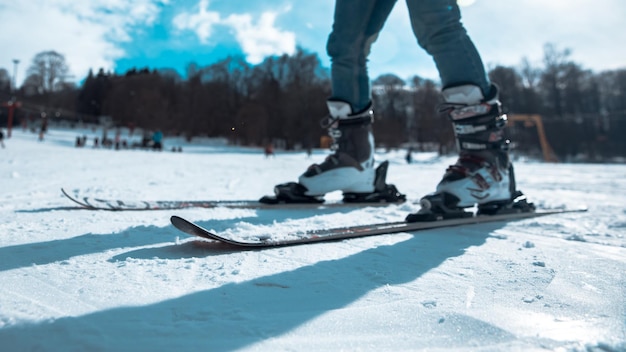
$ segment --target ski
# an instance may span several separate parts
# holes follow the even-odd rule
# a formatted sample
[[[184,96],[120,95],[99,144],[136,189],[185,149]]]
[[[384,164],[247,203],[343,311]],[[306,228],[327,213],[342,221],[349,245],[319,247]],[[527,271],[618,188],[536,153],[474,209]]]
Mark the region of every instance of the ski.
[[[177,216],[172,216],[170,220],[173,226],[186,234],[220,242],[243,248],[261,248],[287,246],[329,241],[334,241],[362,237],[403,232],[413,232],[431,229],[495,222],[507,222],[550,215],[580,212],[586,212],[586,208],[578,209],[559,209],[539,210],[531,212],[510,213],[493,215],[486,215],[420,222],[392,222],[306,231],[294,233],[271,233],[253,236],[247,239],[237,239],[224,236],[208,230],[192,222]]]
[[[396,202],[347,202],[339,201],[321,202],[290,203],[278,202],[273,204],[261,202],[257,200],[136,200],[104,199],[93,197],[83,196],[85,197],[72,196],[67,191],[61,188],[63,195],[76,204],[85,209],[94,210],[123,211],[175,210],[189,208],[217,208],[221,207],[228,208],[259,209],[304,209],[337,208],[378,207],[393,204],[400,204],[405,200],[400,200]]]

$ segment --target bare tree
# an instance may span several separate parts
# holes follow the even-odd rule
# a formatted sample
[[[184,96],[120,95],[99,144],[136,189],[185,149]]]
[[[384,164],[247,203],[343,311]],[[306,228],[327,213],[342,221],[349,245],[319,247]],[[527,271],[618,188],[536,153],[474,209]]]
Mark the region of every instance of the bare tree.
[[[523,111],[526,104],[524,100],[523,87],[524,89],[523,79],[514,68],[502,66],[498,65],[489,72],[489,77],[492,82],[497,84],[500,88],[500,99],[504,107],[511,112],[519,112]]]
[[[412,119],[412,140],[418,142],[420,150],[423,151],[427,143],[437,144],[440,154],[444,154],[450,151],[454,146],[454,136],[451,125],[446,117],[439,114],[437,110],[437,105],[441,102],[440,87],[433,81],[415,76],[410,79],[412,89],[412,102],[414,113]]]
[[[406,82],[396,75],[390,74],[383,74],[372,81],[372,97],[376,113],[376,127],[374,131],[376,140],[379,144],[389,148],[393,148],[408,140],[408,134],[407,107],[411,106],[409,90],[407,91]]]
[[[564,77],[566,73],[567,67],[571,63],[568,58],[571,54],[571,49],[566,49],[559,51],[556,45],[551,43],[544,44],[544,56],[543,61],[545,66],[540,83],[545,93],[547,105],[551,113],[561,117],[564,113],[563,108],[563,94],[562,90],[565,84]]]
[[[0,68],[0,92],[5,92],[7,93],[11,91],[11,78],[7,70],[3,68]]]
[[[69,68],[63,55],[55,51],[45,51],[37,54],[34,58],[27,72],[27,77],[26,81],[29,85],[33,85],[34,90],[38,93],[47,93],[57,91],[62,89],[69,72]]]
[[[540,78],[541,74],[541,69],[537,68],[532,65],[527,57],[524,57],[520,64],[520,74],[523,80],[523,83],[525,87],[533,89],[535,88]]]

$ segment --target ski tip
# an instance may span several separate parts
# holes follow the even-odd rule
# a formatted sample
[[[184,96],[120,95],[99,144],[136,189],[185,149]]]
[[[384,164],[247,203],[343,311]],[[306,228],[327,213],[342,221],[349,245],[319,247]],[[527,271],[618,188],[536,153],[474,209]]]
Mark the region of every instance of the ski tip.
[[[171,216],[170,219],[171,224],[177,229],[188,234],[195,234],[195,227],[193,224],[186,220],[178,216]]]
[[[178,216],[174,215],[170,217],[170,221],[175,227],[177,224],[181,224],[186,222],[187,221],[182,218]]]
[[[77,204],[82,208],[93,209],[91,206],[79,200],[74,196],[70,195],[62,186],[61,191],[65,197],[76,204]]]
[[[178,216],[174,215],[170,217],[170,221],[173,226],[181,231],[189,233],[189,232],[193,232],[193,229],[197,228],[198,226],[191,222],[190,221]]]
[[[62,187],[61,186],[61,191],[63,195],[72,200],[76,201],[76,196],[69,194],[71,193],[67,191]]]

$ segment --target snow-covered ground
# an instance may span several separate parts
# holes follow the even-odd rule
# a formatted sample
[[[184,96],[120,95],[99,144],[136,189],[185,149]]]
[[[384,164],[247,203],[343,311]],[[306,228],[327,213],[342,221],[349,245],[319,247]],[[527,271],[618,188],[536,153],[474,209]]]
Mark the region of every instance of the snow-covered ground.
[[[411,350],[492,351],[625,351],[626,343],[626,165],[550,164],[520,160],[516,161],[518,185],[539,207],[590,207],[587,213],[567,214],[508,223],[497,223],[372,237],[292,247],[245,251],[183,235],[169,224],[169,215],[181,215],[214,230],[244,233],[279,233],[285,230],[332,227],[371,222],[396,221],[418,208],[415,204],[345,210],[276,210],[192,209],[173,211],[117,212],[80,210],[60,194],[60,187],[83,195],[131,199],[254,199],[271,192],[273,184],[294,180],[311,162],[320,161],[326,152],[317,150],[310,159],[303,153],[281,153],[267,160],[259,150],[184,143],[166,139],[165,148],[182,144],[184,153],[97,149],[73,147],[77,131],[52,129],[42,142],[33,134],[15,130],[0,155],[0,351],[210,351],[235,350],[288,351],[388,351]],[[452,158],[439,158],[432,154],[415,154],[416,163],[406,165],[403,152],[381,153],[376,158],[391,160],[388,180],[414,200],[432,190]]]

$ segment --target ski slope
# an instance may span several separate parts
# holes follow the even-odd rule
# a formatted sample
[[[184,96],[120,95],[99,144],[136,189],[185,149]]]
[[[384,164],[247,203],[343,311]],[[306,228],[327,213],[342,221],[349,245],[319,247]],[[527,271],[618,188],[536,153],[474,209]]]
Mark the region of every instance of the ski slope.
[[[35,134],[14,130],[0,156],[0,351],[382,351],[626,351],[626,165],[584,164],[547,164],[522,159],[515,162],[519,188],[540,207],[589,207],[588,213],[559,215],[508,223],[495,223],[372,237],[292,247],[242,251],[184,235],[169,224],[170,215],[180,215],[213,230],[239,236],[400,220],[419,207],[410,202],[382,208],[295,210],[195,209],[168,211],[113,212],[81,210],[61,195],[60,188],[79,194],[109,198],[166,200],[171,199],[255,199],[272,191],[275,183],[293,181],[310,163],[322,161],[326,151],[315,151],[309,159],[305,153],[279,153],[273,158],[265,158],[261,149],[235,148],[207,142],[186,143],[177,139],[165,139],[165,152],[96,149],[73,147],[76,136],[98,132],[52,129],[41,142]],[[377,160],[391,160],[388,179],[413,201],[433,190],[447,165],[455,160],[427,153],[414,155],[415,163],[406,165],[403,152],[378,152]],[[183,154],[166,151],[181,144]],[[340,199],[340,194],[330,194],[329,199]]]

